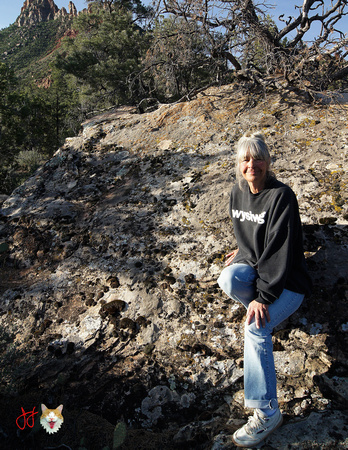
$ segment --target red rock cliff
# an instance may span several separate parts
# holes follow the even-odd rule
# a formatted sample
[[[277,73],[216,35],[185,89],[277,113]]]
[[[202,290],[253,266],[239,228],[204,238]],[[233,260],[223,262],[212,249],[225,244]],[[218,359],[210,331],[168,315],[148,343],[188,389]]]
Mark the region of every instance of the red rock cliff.
[[[18,26],[30,26],[45,21],[52,20],[69,15],[73,16],[77,16],[77,11],[75,6],[72,1],[69,4],[69,14],[67,12],[65,8],[59,9],[57,5],[54,2],[54,0],[25,0],[23,5],[21,9],[21,12],[17,20]]]

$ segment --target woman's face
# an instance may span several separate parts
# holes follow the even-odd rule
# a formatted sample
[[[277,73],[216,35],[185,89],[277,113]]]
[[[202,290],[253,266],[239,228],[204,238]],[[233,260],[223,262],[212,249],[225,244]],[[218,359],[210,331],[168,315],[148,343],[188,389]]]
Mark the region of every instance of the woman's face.
[[[248,152],[240,162],[240,170],[244,179],[258,190],[262,189],[264,187],[267,175],[268,166],[269,166],[268,162],[262,159],[253,158]]]

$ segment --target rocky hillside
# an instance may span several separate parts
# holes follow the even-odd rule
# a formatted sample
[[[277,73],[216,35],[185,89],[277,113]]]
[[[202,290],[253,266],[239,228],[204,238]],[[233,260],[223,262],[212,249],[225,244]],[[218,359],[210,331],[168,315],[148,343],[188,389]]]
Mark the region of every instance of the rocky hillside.
[[[55,55],[55,51],[60,47],[62,38],[66,36],[72,37],[77,33],[71,29],[72,21],[78,14],[86,12],[86,9],[78,13],[75,6],[71,1],[69,4],[69,12],[64,7],[59,9],[53,0],[26,0],[15,23],[4,29],[0,30],[0,61],[4,63],[15,71],[16,75],[27,84],[26,79],[33,79],[40,80],[48,76],[50,72],[50,62]]]
[[[314,281],[314,292],[297,312],[273,334],[279,384],[279,399],[286,423],[265,443],[265,449],[342,449],[348,447],[347,418],[348,383],[347,210],[347,160],[348,138],[346,105],[335,102],[309,102],[303,93],[284,89],[266,93],[243,94],[232,85],[204,91],[190,102],[159,106],[157,110],[142,115],[132,108],[121,108],[85,122],[79,137],[68,139],[62,149],[2,204],[0,228],[1,273],[0,302],[1,357],[0,448],[38,449],[63,445],[72,448],[111,448],[115,424],[125,424],[128,433],[122,449],[234,449],[230,436],[245,418],[242,386],[243,366],[242,353],[244,310],[221,293],[216,283],[226,253],[236,245],[227,209],[230,189],[234,181],[234,144],[247,129],[263,129],[272,150],[274,170],[280,180],[289,184],[297,194],[304,228],[307,262]],[[20,431],[15,423],[22,410],[29,411],[43,403],[51,409],[63,404],[64,424],[57,434],[49,435],[38,425]],[[124,440],[116,427],[115,439]]]

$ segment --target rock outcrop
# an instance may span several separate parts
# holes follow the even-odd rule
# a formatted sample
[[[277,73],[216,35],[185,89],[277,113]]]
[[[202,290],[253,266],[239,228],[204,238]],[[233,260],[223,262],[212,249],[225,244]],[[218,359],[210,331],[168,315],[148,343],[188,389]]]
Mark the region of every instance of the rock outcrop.
[[[307,262],[314,281],[314,291],[300,309],[274,332],[274,346],[278,375],[280,404],[285,417],[284,426],[267,440],[266,448],[288,449],[347,448],[348,297],[347,250],[347,160],[348,138],[346,105],[306,103],[301,91],[244,95],[230,86],[209,89],[190,102],[162,105],[154,112],[139,114],[136,109],[123,107],[85,122],[79,136],[68,139],[52,158],[2,204],[0,227],[0,292],[1,368],[3,377],[0,416],[0,448],[17,448],[20,443],[32,442],[35,448],[63,444],[74,447],[99,448],[112,444],[114,424],[123,420],[128,430],[124,449],[232,449],[231,434],[245,419],[242,388],[243,364],[242,354],[244,309],[220,292],[215,282],[223,266],[224,255],[236,245],[228,213],[229,192],[234,181],[234,145],[243,132],[251,128],[264,130],[274,156],[273,167],[278,178],[291,186],[297,195],[304,227]],[[28,412],[41,403],[51,408],[63,404],[64,425],[49,441],[44,432],[18,434],[15,422],[23,407]]]
[[[73,17],[77,16],[77,11],[75,6],[73,2],[69,1],[69,14],[63,6],[60,10],[53,0],[25,0],[23,5],[21,9],[21,12],[17,20],[17,25],[20,27],[25,27],[35,25],[39,23],[60,18],[68,17]]]

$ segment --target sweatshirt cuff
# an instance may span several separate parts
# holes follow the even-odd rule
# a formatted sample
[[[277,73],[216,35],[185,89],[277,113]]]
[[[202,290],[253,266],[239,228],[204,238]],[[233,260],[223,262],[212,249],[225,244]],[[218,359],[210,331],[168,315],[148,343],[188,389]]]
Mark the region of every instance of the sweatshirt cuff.
[[[255,300],[259,303],[263,304],[268,305],[272,304],[276,299],[272,300],[274,301],[267,300],[263,298],[259,295]]]

